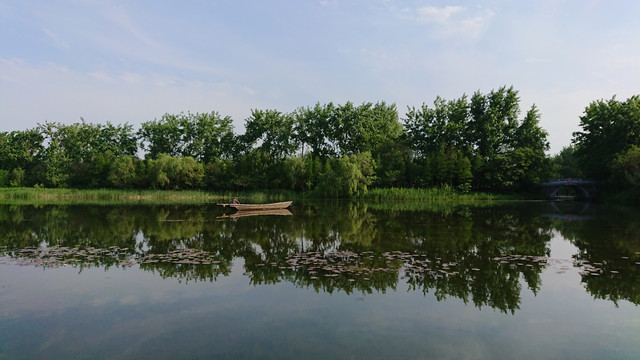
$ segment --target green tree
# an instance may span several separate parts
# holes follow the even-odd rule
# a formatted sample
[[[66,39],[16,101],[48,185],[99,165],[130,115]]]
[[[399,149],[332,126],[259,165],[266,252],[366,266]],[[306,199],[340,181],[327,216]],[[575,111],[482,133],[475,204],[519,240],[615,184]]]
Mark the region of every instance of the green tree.
[[[194,114],[188,113],[181,118],[181,125],[184,132],[183,137],[184,147],[181,155],[192,157],[204,163],[208,163],[220,158],[230,157],[232,154],[232,149],[234,145],[235,139],[231,117],[227,116],[223,118],[216,112],[212,112],[208,114],[202,114],[198,113]]]
[[[164,154],[160,154],[157,159],[149,159],[147,162],[147,172],[150,185],[154,188],[179,190],[182,189],[193,189],[201,186],[204,178],[204,169],[202,163],[197,162],[193,157],[174,157]]]
[[[245,122],[245,133],[240,137],[240,141],[246,146],[247,152],[251,149],[255,149],[268,154],[274,159],[283,159],[293,154],[298,147],[295,140],[294,133],[294,127],[295,119],[293,115],[289,114],[285,114],[275,110],[252,110],[252,115]]]
[[[632,145],[628,150],[617,154],[613,161],[612,166],[611,182],[623,188],[631,188],[633,187],[640,188],[640,147],[636,145]]]
[[[410,166],[412,159],[411,149],[406,144],[403,138],[399,138],[394,140],[389,140],[381,145],[376,155],[375,160],[377,166],[376,171],[376,185],[384,187],[395,186],[405,186],[410,185],[407,178],[408,168]]]
[[[379,148],[388,140],[399,138],[403,130],[402,126],[399,122],[399,119],[395,104],[387,105],[384,101],[376,104],[368,103],[364,103],[356,107],[351,102],[347,102],[346,104],[336,107],[334,111],[332,124],[338,127],[333,132],[336,136],[336,144],[339,149],[340,154],[358,154],[366,152],[377,153]]]
[[[22,168],[18,167],[19,168],[14,168],[11,172],[10,176],[9,185],[12,187],[19,187],[24,186],[25,175],[25,171]]]
[[[573,133],[573,143],[576,148],[576,154],[582,166],[586,176],[598,179],[607,179],[611,174],[613,163],[616,156],[628,150],[635,145],[640,145],[640,95],[635,95],[625,101],[619,101],[614,97],[608,101],[602,100],[594,101],[585,108],[584,115],[580,117],[580,126],[583,130]]]
[[[350,197],[360,195],[366,193],[369,185],[371,185],[375,179],[375,164],[370,153],[366,152],[356,155],[346,155],[334,160],[330,165],[328,161],[319,178],[316,191],[324,196],[331,197]]]
[[[57,188],[66,186],[70,171],[70,167],[71,161],[63,145],[64,139],[64,132],[60,129],[64,126],[60,124],[45,122],[47,123],[38,125],[38,130],[44,138],[44,141],[47,145],[43,153],[42,170],[40,174],[39,182],[41,181],[45,186]]]
[[[513,149],[515,137],[514,134],[518,125],[518,116],[520,112],[518,92],[511,87],[503,86],[497,90],[493,90],[487,95],[483,95],[478,91],[472,96],[470,106],[470,113],[471,117],[469,122],[471,139],[471,143],[475,148],[478,155],[484,158],[490,158],[496,155],[505,153]]]
[[[582,178],[584,175],[581,168],[576,153],[575,155],[576,149],[574,145],[565,147],[557,154],[551,158],[551,172],[550,179],[567,178]]]
[[[0,169],[6,171],[8,176],[15,170],[20,168],[24,173],[19,185],[32,185],[36,183],[39,175],[39,171],[42,167],[43,156],[45,148],[43,144],[44,138],[37,128],[23,131],[0,132]]]
[[[129,155],[125,155],[115,159],[112,164],[107,178],[111,186],[118,188],[131,188],[136,186],[140,180],[137,176],[139,172],[137,169],[139,165],[136,165],[140,162],[138,158]]]
[[[478,91],[472,96],[470,104],[470,119],[469,124],[470,144],[473,148],[474,155],[476,159],[472,162],[474,166],[473,170],[475,187],[482,190],[497,191],[510,189],[514,187],[516,180],[510,172],[514,166],[513,161],[508,154],[514,150],[516,140],[515,133],[518,127],[519,103],[518,92],[511,87],[504,86],[496,90],[492,90],[488,95],[483,95]]]
[[[233,132],[232,119],[228,116],[223,118],[217,112],[192,114],[189,112],[176,115],[170,114],[164,114],[160,120],[155,120],[142,123],[138,133],[142,149],[147,152],[146,158],[156,159],[161,154],[176,156],[193,157],[199,161],[207,163],[222,157],[228,157],[232,155],[235,138]]]
[[[551,168],[551,162],[545,153],[549,148],[549,143],[547,140],[548,133],[540,127],[540,114],[536,106],[532,106],[516,130],[515,135],[515,147],[512,153],[510,153],[513,172],[511,176],[518,184],[519,188],[530,188],[534,185],[546,180],[550,176]]]
[[[160,120],[155,120],[142,123],[138,132],[141,148],[146,151],[146,158],[151,159],[156,159],[162,154],[166,154],[172,156],[178,156],[182,154],[182,142],[181,140],[183,131],[180,127],[180,123],[179,116],[168,114],[164,114]]]
[[[205,165],[205,179],[204,179],[206,187],[213,190],[221,190],[230,189],[234,175],[233,167],[233,163],[231,159],[215,159]]]
[[[453,138],[453,134],[447,134],[449,115],[447,109],[446,102],[443,98],[437,97],[434,103],[433,109],[424,103],[420,109],[413,107],[409,109],[406,115],[405,124],[408,142],[419,157],[424,157],[431,153],[439,151],[442,148],[450,145],[449,140]]]
[[[308,149],[314,157],[325,159],[336,155],[336,146],[334,142],[336,129],[333,123],[334,118],[333,114],[335,107],[332,102],[323,106],[318,103],[312,108],[307,107],[298,109],[294,112],[295,126],[294,124],[295,137],[300,146],[303,156]]]

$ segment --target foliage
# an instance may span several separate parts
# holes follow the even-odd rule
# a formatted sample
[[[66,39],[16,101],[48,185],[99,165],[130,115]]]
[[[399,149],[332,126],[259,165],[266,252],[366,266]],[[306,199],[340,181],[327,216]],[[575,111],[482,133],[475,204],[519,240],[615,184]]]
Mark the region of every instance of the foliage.
[[[43,158],[44,147],[43,142],[43,135],[36,129],[30,129],[25,131],[4,132],[0,133],[0,169],[5,170],[10,178],[12,171],[19,169],[24,172],[24,176],[19,183],[26,185],[36,183],[36,177],[39,165]]]
[[[608,101],[602,100],[594,101],[585,108],[584,115],[580,117],[580,125],[583,130],[574,133],[573,143],[576,148],[576,154],[586,176],[603,180],[609,178],[612,174],[616,157],[626,152],[634,146],[640,146],[640,96],[636,95],[624,101],[619,101],[614,97]]]
[[[223,118],[217,112],[193,114],[189,112],[176,115],[168,114],[163,115],[161,119],[142,123],[138,135],[141,141],[140,147],[147,152],[146,157],[154,160],[162,154],[174,156],[192,157],[206,164],[220,157],[232,156],[235,139],[233,132],[232,119],[228,116]]]
[[[293,154],[297,147],[296,143],[292,141],[293,137],[293,133],[294,117],[289,114],[284,114],[276,110],[253,110],[250,118],[246,119],[245,124],[245,133],[239,139],[243,145],[246,153],[253,150],[268,154],[274,159],[282,159]]]
[[[581,168],[576,154],[576,150],[575,146],[571,145],[562,149],[560,153],[554,156],[550,159],[552,166],[550,178],[552,179],[567,178],[582,178],[584,175]]]
[[[139,175],[140,173],[139,167],[140,162],[137,157],[127,155],[115,159],[109,171],[107,179],[113,187],[120,188],[131,188],[136,186],[140,181]]]
[[[325,168],[319,178],[316,193],[326,197],[350,197],[362,195],[367,192],[368,187],[374,180],[374,174],[375,164],[369,152],[356,155],[345,155],[333,161],[326,163]]]
[[[329,197],[363,196],[371,187],[450,187],[462,192],[477,191],[508,192],[527,189],[549,176],[551,163],[544,153],[548,150],[547,133],[539,126],[540,114],[534,105],[520,121],[518,92],[511,87],[502,87],[487,94],[479,92],[452,100],[437,97],[433,105],[409,108],[405,119],[400,120],[395,104],[363,102],[360,106],[349,102],[342,104],[331,103],[299,108],[290,113],[273,110],[254,109],[245,121],[245,134],[234,135],[231,117],[223,117],[216,112],[165,114],[158,120],[144,122],[136,132],[131,125],[95,125],[83,121],[69,125],[46,122],[31,130],[0,134],[0,186],[30,186],[60,188],[180,189],[240,190],[273,189],[303,191]]]
[[[332,103],[321,105],[317,102],[313,108],[299,108],[294,113],[295,123],[294,127],[295,133],[295,141],[299,144],[303,157],[309,148],[310,153],[315,157],[325,159],[336,155],[336,144],[334,143],[336,128],[333,122],[335,118],[333,115],[335,107]]]
[[[640,146],[632,145],[628,150],[617,154],[612,163],[612,171],[611,182],[619,185],[624,188],[640,187]]]
[[[150,159],[147,164],[147,172],[151,187],[153,188],[178,190],[179,189],[195,189],[201,186],[204,176],[204,169],[202,163],[197,162],[193,157],[172,157],[165,154],[160,154],[156,160]]]
[[[412,181],[420,186],[436,186],[447,184],[468,190],[473,186],[476,190],[499,191],[509,191],[529,187],[543,180],[548,174],[550,165],[544,152],[549,148],[547,133],[539,125],[540,115],[534,104],[522,121],[517,120],[520,111],[518,93],[511,87],[502,87],[485,95],[478,91],[474,93],[470,100],[464,95],[456,100],[447,101],[439,97],[434,102],[433,109],[424,104],[421,109],[409,108],[405,122],[406,132],[406,141],[414,152],[415,164],[412,169]]]

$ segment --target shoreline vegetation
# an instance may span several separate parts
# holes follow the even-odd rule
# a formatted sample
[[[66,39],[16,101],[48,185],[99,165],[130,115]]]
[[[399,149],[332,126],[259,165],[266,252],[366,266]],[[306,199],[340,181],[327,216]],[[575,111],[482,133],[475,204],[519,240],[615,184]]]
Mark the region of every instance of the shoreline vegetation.
[[[64,201],[80,202],[89,201],[158,202],[202,202],[213,201],[220,202],[229,201],[234,197],[238,197],[243,201],[249,203],[267,202],[284,200],[323,199],[311,193],[301,193],[285,190],[218,192],[191,190],[157,190],[147,189],[143,190],[121,189],[71,189],[49,188],[0,188],[0,202],[8,201],[12,203],[22,200],[31,201]],[[472,202],[529,200],[521,195],[481,193],[461,193],[451,188],[443,187],[441,188],[420,189],[402,188],[370,189],[365,195],[345,198],[351,200],[364,200],[379,201],[383,200],[398,201],[449,201]]]
[[[437,97],[432,106],[410,107],[402,118],[395,104],[365,102],[360,105],[327,103],[298,108],[291,112],[254,109],[245,121],[243,134],[235,134],[232,119],[217,112],[166,114],[159,119],[143,122],[137,130],[130,124],[93,124],[83,121],[71,125],[46,122],[26,131],[0,132],[0,188],[95,189],[93,193],[64,190],[58,193],[40,193],[36,190],[15,190],[14,197],[52,197],[88,198],[221,199],[230,194],[262,194],[257,197],[286,193],[288,197],[324,199],[437,199],[478,200],[508,198],[513,196],[487,194],[520,194],[521,198],[534,197],[541,183],[560,178],[581,178],[606,183],[607,197],[638,205],[640,188],[640,94],[621,102],[614,98],[591,103],[580,118],[581,131],[575,132],[572,144],[555,157],[548,157],[548,133],[540,125],[541,115],[535,105],[522,114],[518,92],[512,87],[505,86],[487,93],[478,92],[452,100]],[[156,192],[162,190],[187,191],[178,193]]]

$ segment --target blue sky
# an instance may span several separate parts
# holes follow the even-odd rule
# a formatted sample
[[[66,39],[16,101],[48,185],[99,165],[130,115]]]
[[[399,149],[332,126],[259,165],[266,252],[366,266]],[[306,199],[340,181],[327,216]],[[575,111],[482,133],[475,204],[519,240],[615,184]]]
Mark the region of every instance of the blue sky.
[[[594,100],[616,98],[623,100],[640,92],[640,1],[622,0],[591,1],[587,0],[403,1],[386,0],[258,1],[196,1],[0,0],[0,131],[25,130],[45,121],[71,124],[83,117],[88,123],[129,123],[137,127],[142,122],[160,118],[165,113],[216,111],[233,118],[236,131],[242,134],[244,121],[253,109],[275,109],[286,112],[315,103],[378,102],[396,103],[402,118],[408,106],[432,104],[437,95],[451,100],[479,90],[485,94],[504,85],[513,85],[521,97],[522,116],[535,102],[542,115],[541,125],[548,131],[552,155],[568,145],[586,106]]]

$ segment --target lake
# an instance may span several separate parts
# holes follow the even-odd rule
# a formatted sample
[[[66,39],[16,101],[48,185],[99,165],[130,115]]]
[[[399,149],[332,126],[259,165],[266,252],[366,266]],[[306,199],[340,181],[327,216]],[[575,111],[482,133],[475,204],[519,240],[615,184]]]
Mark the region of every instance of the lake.
[[[640,212],[636,209],[599,206],[587,203],[559,202],[516,202],[474,205],[453,203],[405,202],[297,201],[289,208],[291,215],[229,216],[233,211],[209,203],[201,204],[0,204],[0,359],[534,359],[640,359]]]

